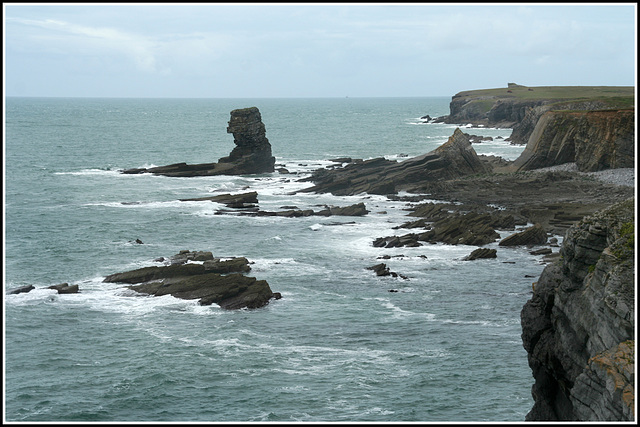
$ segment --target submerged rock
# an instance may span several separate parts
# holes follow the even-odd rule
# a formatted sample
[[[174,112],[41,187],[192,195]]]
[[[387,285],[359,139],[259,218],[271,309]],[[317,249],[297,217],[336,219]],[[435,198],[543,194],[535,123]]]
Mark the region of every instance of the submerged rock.
[[[6,293],[8,295],[23,293],[27,293],[36,288],[32,285],[27,285],[25,286],[19,287],[8,290]]]

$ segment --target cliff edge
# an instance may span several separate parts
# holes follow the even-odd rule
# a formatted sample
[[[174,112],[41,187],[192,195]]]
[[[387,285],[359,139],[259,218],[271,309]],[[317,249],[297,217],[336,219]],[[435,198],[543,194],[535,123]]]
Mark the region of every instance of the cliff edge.
[[[499,88],[463,91],[454,95],[450,103],[450,115],[439,117],[433,121],[454,124],[470,124],[476,126],[487,126],[514,129],[509,139],[512,144],[526,144],[540,117],[549,110],[568,110],[579,111],[629,109],[634,108],[635,95],[633,86],[551,86],[529,87],[510,82],[506,88]]]
[[[509,168],[515,171],[530,170],[572,162],[576,162],[579,172],[593,172],[605,169],[624,168],[633,168],[635,156],[635,114],[633,109],[621,110],[575,111],[549,111],[544,113],[537,122],[522,153]]]
[[[522,339],[535,380],[532,391],[535,404],[526,417],[526,421],[631,421],[635,419],[634,396],[635,331],[634,318],[635,280],[634,197],[584,218],[568,230],[560,252],[561,260],[545,268],[534,288],[533,296],[524,306],[521,313]]]

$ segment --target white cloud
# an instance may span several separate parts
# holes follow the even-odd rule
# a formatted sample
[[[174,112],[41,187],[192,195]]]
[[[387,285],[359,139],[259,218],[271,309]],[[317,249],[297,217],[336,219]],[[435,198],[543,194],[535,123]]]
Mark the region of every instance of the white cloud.
[[[23,38],[19,43],[23,50],[40,51],[63,55],[87,55],[91,56],[112,55],[118,55],[125,56],[134,63],[139,70],[149,72],[157,72],[155,52],[158,46],[154,41],[146,37],[108,27],[88,27],[54,19],[33,20],[14,18],[7,18],[7,24],[13,23],[28,27],[32,30],[22,33],[18,31],[12,32],[12,37]]]

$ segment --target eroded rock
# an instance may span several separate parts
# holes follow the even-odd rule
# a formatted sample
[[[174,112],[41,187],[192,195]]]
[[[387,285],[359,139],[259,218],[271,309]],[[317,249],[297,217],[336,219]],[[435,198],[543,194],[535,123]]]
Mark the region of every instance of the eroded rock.
[[[253,277],[248,277],[243,274],[250,271],[249,261],[244,257],[234,257],[226,259],[216,258],[208,251],[192,251],[185,250],[170,258],[170,265],[146,267],[126,272],[109,275],[102,281],[112,283],[126,283],[131,284],[130,289],[142,294],[160,296],[169,294],[177,298],[188,299],[198,299],[200,305],[210,305],[214,303],[225,309],[252,308],[258,308],[267,304],[271,298],[281,299],[281,294],[274,294],[265,280],[259,280]]]
[[[257,107],[232,110],[227,132],[233,134],[236,146],[227,157],[220,158],[218,162],[195,164],[177,163],[169,165],[149,168],[137,168],[122,170],[121,173],[130,174],[151,173],[157,175],[180,177],[257,174],[274,172],[275,159],[272,155],[271,146],[266,136],[265,126],[262,122],[260,113]]]

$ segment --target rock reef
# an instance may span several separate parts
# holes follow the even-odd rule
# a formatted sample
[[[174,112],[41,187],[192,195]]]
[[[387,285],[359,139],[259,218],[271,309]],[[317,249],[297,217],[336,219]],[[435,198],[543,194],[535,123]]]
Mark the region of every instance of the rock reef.
[[[321,169],[314,172],[312,176],[300,181],[312,181],[315,185],[301,191],[304,192],[327,192],[337,195],[353,195],[362,193],[375,194],[394,194],[402,187],[415,182],[445,180],[451,179],[471,174],[481,174],[489,171],[472,147],[467,135],[457,128],[446,143],[426,154],[398,162],[380,158],[350,163],[343,168],[329,170]]]
[[[634,199],[632,198],[584,218],[568,231],[561,249],[561,260],[546,267],[535,286],[533,297],[524,305],[521,316],[523,342],[535,380],[531,391],[536,403],[525,419],[532,421],[631,421],[635,419],[634,406],[634,350],[635,346],[634,303],[635,296],[634,277],[635,258],[634,247]]]
[[[271,145],[266,137],[265,126],[262,122],[261,115],[257,107],[232,110],[227,132],[233,134],[235,146],[229,156],[221,158],[217,163],[189,164],[181,163],[149,168],[140,168],[121,170],[125,174],[135,174],[146,173],[174,177],[186,177],[224,175],[239,175],[269,173],[274,171],[275,159],[272,155]]]
[[[303,191],[332,193],[336,195],[381,194],[393,199],[414,202],[430,199],[449,203],[425,203],[413,206],[409,215],[420,218],[396,227],[422,230],[402,235],[377,238],[372,244],[382,249],[439,242],[483,246],[499,239],[495,229],[512,230],[516,225],[535,224],[500,241],[498,250],[508,250],[509,246],[549,245],[549,235],[566,235],[560,253],[552,254],[550,248],[534,249],[530,253],[544,255],[548,264],[534,287],[533,298],[521,309],[522,337],[535,381],[532,389],[535,405],[525,419],[533,421],[631,421],[635,419],[634,400],[635,325],[634,320],[635,277],[634,238],[634,187],[596,180],[590,175],[596,171],[632,168],[635,162],[634,109],[611,108],[617,101],[612,93],[625,93],[623,104],[633,100],[632,88],[544,89],[557,94],[594,93],[594,99],[515,99],[510,92],[534,90],[510,85],[507,97],[477,95],[454,97],[447,123],[469,123],[513,127],[515,136],[528,144],[519,159],[508,163],[477,155],[471,146],[470,136],[457,129],[447,143],[429,153],[397,163],[382,158],[349,163],[346,167],[318,170],[308,180],[316,184]],[[463,261],[496,256],[496,249],[478,248]],[[577,171],[539,169],[568,163],[577,165]],[[391,273],[384,263],[369,267],[382,277]],[[409,196],[396,196],[400,190],[416,194]]]
[[[272,298],[279,299],[281,294],[272,292],[266,281],[243,275],[250,270],[248,259],[241,257],[227,259],[214,258],[212,252],[185,250],[167,260],[163,258],[157,262],[167,261],[167,265],[146,267],[130,271],[108,275],[103,281],[109,283],[123,283],[132,284],[128,288],[141,294],[157,296],[168,295],[183,299],[197,299],[200,305],[218,304],[223,309],[258,308],[267,305]]]

